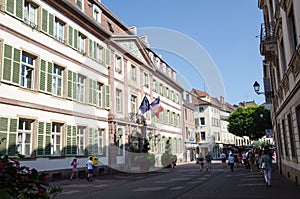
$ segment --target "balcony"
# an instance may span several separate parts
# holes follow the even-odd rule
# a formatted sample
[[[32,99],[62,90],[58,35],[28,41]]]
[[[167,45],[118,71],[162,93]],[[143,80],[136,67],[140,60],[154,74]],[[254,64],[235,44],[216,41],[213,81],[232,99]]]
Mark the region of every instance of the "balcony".
[[[277,40],[275,32],[276,23],[273,21],[268,23],[263,23],[261,24],[260,43],[260,49],[261,55],[263,55],[267,56],[277,51],[277,46],[276,44]]]

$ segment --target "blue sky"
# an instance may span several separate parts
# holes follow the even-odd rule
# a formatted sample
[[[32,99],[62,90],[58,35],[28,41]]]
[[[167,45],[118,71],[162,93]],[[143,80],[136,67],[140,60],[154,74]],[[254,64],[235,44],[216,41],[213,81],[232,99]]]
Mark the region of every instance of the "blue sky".
[[[153,0],[149,1],[133,0],[120,1],[114,0],[102,0],[102,3],[116,15],[122,22],[128,26],[137,26],[139,36],[140,34],[139,30],[144,30],[149,27],[159,29],[172,31],[197,44],[199,48],[192,48],[191,53],[206,55],[210,60],[209,64],[200,55],[198,60],[194,61],[184,53],[179,54],[182,44],[176,46],[161,48],[157,41],[151,41],[151,37],[148,34],[148,39],[151,47],[163,57],[166,62],[176,70],[178,74],[184,78],[191,87],[207,92],[213,97],[218,97],[225,94],[225,100],[231,104],[236,104],[242,101],[248,101],[255,100],[256,103],[260,104],[264,102],[264,96],[257,95],[254,91],[252,86],[255,80],[262,84],[262,58],[259,53],[259,42],[260,26],[262,22],[262,13],[258,6],[258,0],[190,0],[186,1],[170,0]],[[160,41],[165,41],[166,37],[162,37]],[[141,33],[147,33],[150,31],[141,31]],[[224,89],[217,90],[223,85]],[[203,68],[209,68],[208,72]],[[219,75],[221,79],[221,83],[218,79]]]

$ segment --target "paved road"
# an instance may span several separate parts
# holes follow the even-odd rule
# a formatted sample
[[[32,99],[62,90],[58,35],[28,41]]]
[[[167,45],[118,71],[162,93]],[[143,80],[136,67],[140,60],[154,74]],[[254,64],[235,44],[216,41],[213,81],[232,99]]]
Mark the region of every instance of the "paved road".
[[[60,186],[65,190],[55,198],[62,198],[66,199],[71,198],[87,198],[91,199],[95,198],[112,199],[118,198],[127,199],[133,199],[137,198],[148,199],[192,199],[196,198],[203,199],[264,199],[277,199],[300,199],[300,186],[286,179],[275,171],[273,172],[272,187],[266,187],[262,175],[258,172],[252,172],[243,168],[236,168],[232,173],[229,168],[223,169],[220,164],[214,164],[212,171],[204,172],[199,172],[198,165],[194,164],[185,164],[179,165],[174,169],[163,169],[155,172],[144,174],[130,174],[122,173],[95,177],[93,182],[88,182],[83,179],[70,181],[68,180],[53,182],[50,184]]]

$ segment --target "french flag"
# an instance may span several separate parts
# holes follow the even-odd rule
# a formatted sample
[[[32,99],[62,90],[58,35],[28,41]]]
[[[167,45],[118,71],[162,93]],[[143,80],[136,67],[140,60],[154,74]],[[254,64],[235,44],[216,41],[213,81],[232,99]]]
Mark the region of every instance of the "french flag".
[[[152,113],[153,114],[151,114],[153,118],[154,114],[158,119],[159,117],[160,112],[162,112],[164,110],[162,106],[160,106],[160,96],[158,96],[150,105]]]

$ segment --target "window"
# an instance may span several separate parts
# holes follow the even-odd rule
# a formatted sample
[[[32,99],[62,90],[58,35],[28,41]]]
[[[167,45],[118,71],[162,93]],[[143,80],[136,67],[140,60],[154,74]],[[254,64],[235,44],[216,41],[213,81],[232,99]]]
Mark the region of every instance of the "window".
[[[76,96],[76,100],[78,100],[80,102],[84,102],[85,84],[85,77],[81,75],[78,74],[77,81],[77,87],[76,92],[77,90]]]
[[[144,73],[144,86],[148,88],[149,88],[149,78],[147,73]]]
[[[63,43],[64,43],[64,33],[65,23],[64,23],[57,18],[55,18],[54,31],[54,38]]]
[[[289,35],[289,40],[291,51],[291,53],[294,53],[296,51],[297,43],[297,35],[295,21],[295,17],[293,9],[295,7],[292,5],[289,13],[288,14],[287,19],[287,23]]]
[[[109,22],[107,22],[108,27],[111,32],[114,33],[114,30],[111,23]]]
[[[22,53],[22,57],[21,74],[21,80],[20,85],[25,88],[32,89],[33,89],[34,77],[34,58],[29,55],[25,54],[27,53]]]
[[[120,113],[121,111],[122,113],[122,91],[118,89],[116,91],[116,111]]]
[[[136,104],[137,97],[133,95],[131,95],[131,113],[136,113],[137,107],[137,102]]]
[[[103,50],[104,50],[102,46],[98,44],[97,45],[96,43],[94,52],[95,54],[94,55],[95,59],[101,63],[103,62]]]
[[[94,5],[93,18],[94,18],[96,22],[101,23],[101,11],[98,9],[99,8]]]
[[[19,121],[18,133],[17,144],[17,151],[21,154],[26,156],[30,156],[32,152],[32,143],[33,125],[33,121],[31,120],[24,119],[20,118]]]
[[[121,73],[121,57],[117,55],[116,54],[115,61],[115,70],[117,73]]]
[[[296,155],[296,151],[295,140],[293,130],[292,121],[291,114],[288,114],[287,117],[288,126],[289,138],[291,139],[289,139],[291,147],[291,151],[292,157],[295,157]]]
[[[37,14],[37,6],[26,0],[25,0],[24,5],[24,22],[31,26],[32,27],[36,27],[37,21],[36,23],[37,16],[36,18]]]
[[[77,129],[77,154],[80,155],[84,155],[85,151],[85,132],[86,128],[82,126],[78,126]]]
[[[94,105],[98,107],[102,107],[103,105],[102,99],[103,97],[103,84],[94,80],[89,79],[89,104],[90,104]]]
[[[137,79],[137,70],[135,66],[133,65],[131,65],[131,80],[136,81]]]
[[[51,154],[54,155],[59,155],[61,154],[62,144],[62,127],[63,125],[59,123],[52,123],[51,141]]]
[[[63,76],[62,78],[63,73],[63,69],[60,67],[56,65],[54,65],[53,70],[53,74],[52,72],[53,77],[52,84],[52,92],[53,94],[58,96],[62,96],[62,84]]]
[[[205,118],[204,117],[200,117],[200,125],[205,125]]]
[[[96,140],[97,138],[98,149],[96,149],[97,151],[95,151],[97,155],[104,155],[104,137],[105,129],[98,128],[98,131],[96,135],[97,135]],[[98,151],[98,153],[96,152]]]
[[[78,6],[81,10],[83,6],[83,4],[82,0],[75,0],[75,2]]]
[[[85,54],[85,45],[86,35],[85,37],[82,33],[78,32],[78,42],[77,40],[78,51],[82,53],[83,54]]]
[[[201,141],[205,141],[206,140],[206,136],[204,131],[202,132],[200,132],[201,140]]]

